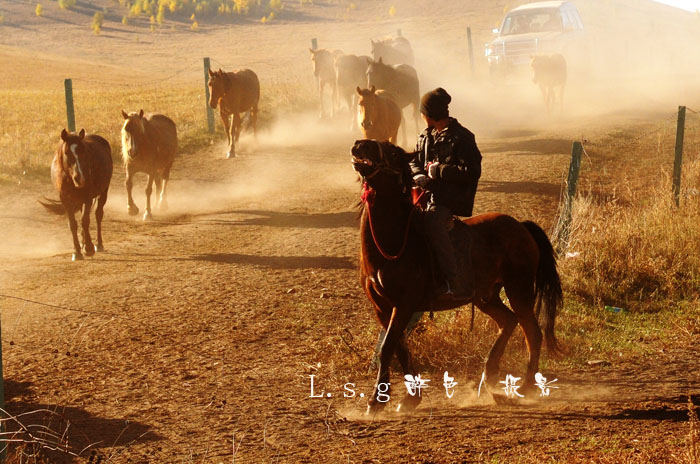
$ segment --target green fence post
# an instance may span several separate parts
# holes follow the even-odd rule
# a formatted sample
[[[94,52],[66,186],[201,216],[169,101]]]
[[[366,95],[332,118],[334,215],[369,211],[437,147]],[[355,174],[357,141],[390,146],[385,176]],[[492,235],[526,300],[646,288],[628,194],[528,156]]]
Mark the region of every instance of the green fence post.
[[[208,85],[209,81],[210,61],[210,57],[206,57],[203,59],[204,65],[205,93],[205,97],[206,99],[205,103],[207,112],[207,117],[208,131],[213,134],[215,129],[214,122],[214,115],[213,110],[209,104],[210,96],[209,86]]]
[[[580,170],[581,160],[583,149],[581,142],[575,141],[572,146],[572,155],[567,180],[567,189],[563,209],[561,213],[560,224],[559,230],[556,231],[557,235],[556,239],[558,252],[563,251],[568,243],[572,218],[573,199],[576,193],[577,184]]]
[[[678,114],[674,164],[673,175],[673,193],[675,205],[679,207],[680,186],[681,182],[682,160],[683,145],[686,108],[685,106],[679,106]]]
[[[318,48],[318,43],[316,38],[312,38],[311,41],[311,49],[313,50],[317,50]]]
[[[75,119],[74,104],[72,86],[72,79],[64,79],[65,94],[66,106],[67,118],[68,132],[76,132]]]
[[[469,56],[470,70],[473,77],[474,74],[474,64],[473,45],[472,38],[471,29],[472,28],[468,27],[467,28],[468,51]]]

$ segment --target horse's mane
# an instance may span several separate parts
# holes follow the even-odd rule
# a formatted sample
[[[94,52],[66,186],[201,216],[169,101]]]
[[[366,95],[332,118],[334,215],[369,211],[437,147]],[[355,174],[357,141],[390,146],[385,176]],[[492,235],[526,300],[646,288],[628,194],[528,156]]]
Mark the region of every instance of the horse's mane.
[[[411,193],[413,185],[412,174],[409,163],[409,156],[407,156],[407,152],[400,147],[386,141],[377,142],[387,154],[390,150],[394,154],[398,151],[401,164],[401,187],[405,202],[412,204],[412,198]],[[358,217],[361,217],[365,207],[365,202],[361,199],[356,206],[358,209]],[[361,182],[360,178],[357,182]]]

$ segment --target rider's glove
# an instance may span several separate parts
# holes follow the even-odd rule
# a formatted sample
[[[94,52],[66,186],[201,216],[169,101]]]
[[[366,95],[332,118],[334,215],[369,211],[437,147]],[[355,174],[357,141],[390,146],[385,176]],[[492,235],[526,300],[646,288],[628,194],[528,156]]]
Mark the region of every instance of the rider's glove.
[[[439,163],[435,162],[429,164],[427,169],[428,177],[431,179],[436,179],[438,175]]]
[[[416,174],[413,179],[415,184],[420,187],[424,189],[425,189],[428,184],[431,180],[424,174]]]

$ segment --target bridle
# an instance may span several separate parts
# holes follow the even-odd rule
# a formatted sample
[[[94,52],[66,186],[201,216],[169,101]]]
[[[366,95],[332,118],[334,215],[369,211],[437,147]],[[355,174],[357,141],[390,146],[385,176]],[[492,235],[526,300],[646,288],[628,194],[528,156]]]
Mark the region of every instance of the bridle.
[[[400,169],[392,168],[386,160],[381,142],[377,142],[379,153],[379,163],[375,165],[375,169],[368,175],[363,175],[363,191],[361,199],[366,206],[371,235],[375,245],[384,258],[391,261],[399,259],[405,251],[407,245],[412,216],[418,208],[416,206],[420,201],[425,192],[424,192],[414,201],[405,227],[403,241],[400,250],[396,255],[392,255],[385,251],[379,243],[375,233],[371,214],[371,210],[376,192],[370,187],[366,181],[381,172],[393,174],[398,174],[398,180],[400,185],[402,185],[402,173]]]

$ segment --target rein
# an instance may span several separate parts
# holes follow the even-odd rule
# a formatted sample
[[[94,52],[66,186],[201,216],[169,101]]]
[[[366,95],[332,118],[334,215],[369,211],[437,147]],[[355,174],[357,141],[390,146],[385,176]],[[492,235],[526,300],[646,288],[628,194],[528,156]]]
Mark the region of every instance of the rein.
[[[406,225],[402,244],[400,249],[396,255],[392,255],[385,251],[378,241],[374,228],[371,213],[371,208],[374,202],[375,191],[370,188],[366,182],[363,185],[363,190],[361,200],[366,206],[372,239],[380,254],[386,259],[392,261],[399,259],[405,251],[407,245],[411,222],[412,217],[415,212],[420,201],[426,192],[424,190],[413,203]],[[379,171],[375,171],[374,175]]]

